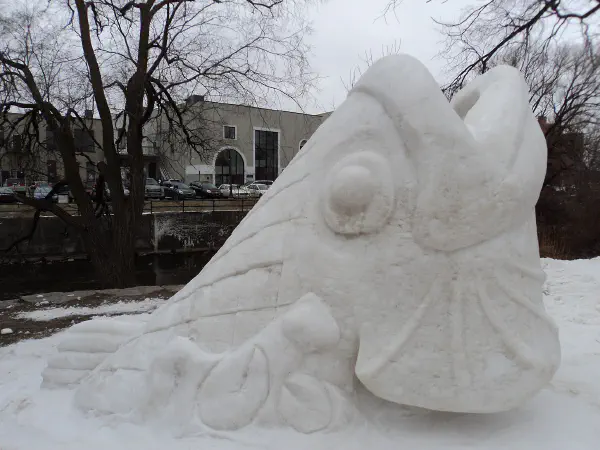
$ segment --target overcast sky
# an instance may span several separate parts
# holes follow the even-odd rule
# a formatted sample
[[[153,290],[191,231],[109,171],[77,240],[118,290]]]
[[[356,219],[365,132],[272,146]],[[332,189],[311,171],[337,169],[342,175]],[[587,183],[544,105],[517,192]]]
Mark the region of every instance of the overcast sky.
[[[320,83],[320,90],[315,93],[315,105],[306,105],[307,112],[320,112],[333,109],[344,100],[346,93],[344,83],[349,81],[352,70],[359,66],[364,68],[365,52],[372,51],[374,57],[381,56],[382,49],[395,43],[399,44],[401,51],[415,56],[426,65],[438,81],[444,81],[443,62],[436,56],[442,47],[441,42],[443,38],[431,18],[442,19],[447,21],[457,17],[463,7],[474,2],[470,0],[434,0],[429,3],[424,0],[403,0],[397,9],[395,16],[391,13],[384,18],[382,15],[388,0],[326,0],[322,4],[313,7],[311,16],[314,32],[308,39],[313,49],[310,59],[313,70],[324,78]]]

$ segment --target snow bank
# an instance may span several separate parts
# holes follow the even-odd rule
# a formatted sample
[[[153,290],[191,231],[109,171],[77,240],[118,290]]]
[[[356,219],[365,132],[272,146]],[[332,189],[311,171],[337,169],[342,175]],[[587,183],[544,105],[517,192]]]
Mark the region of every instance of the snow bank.
[[[59,318],[82,315],[128,314],[129,313],[142,313],[152,311],[165,302],[165,299],[159,298],[147,298],[142,301],[138,301],[110,303],[105,304],[95,307],[58,307],[18,313],[15,317],[21,319],[28,319],[36,321],[47,321]]]
[[[8,450],[74,450],[84,449],[163,450],[204,449],[208,450],[277,449],[296,450],[300,449],[323,450],[327,449],[354,450],[369,448],[380,450],[404,449],[437,450],[596,450],[600,442],[600,258],[587,261],[567,261],[542,260],[547,275],[545,307],[559,325],[563,355],[562,365],[550,385],[524,407],[507,413],[483,415],[432,413],[421,410],[400,409],[381,400],[363,404],[364,424],[338,433],[303,435],[286,430],[259,430],[250,428],[232,434],[208,432],[180,438],[157,426],[142,427],[122,422],[115,416],[102,419],[83,415],[72,407],[72,390],[40,390],[41,374],[48,357],[56,352],[56,347],[63,338],[63,332],[39,341],[25,341],[0,350],[0,448]],[[147,320],[146,314],[137,316],[135,320]]]

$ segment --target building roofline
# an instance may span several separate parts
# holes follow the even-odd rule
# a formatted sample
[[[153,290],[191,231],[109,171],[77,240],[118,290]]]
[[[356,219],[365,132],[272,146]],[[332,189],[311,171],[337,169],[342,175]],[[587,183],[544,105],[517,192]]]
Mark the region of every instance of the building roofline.
[[[328,111],[320,113],[314,114],[304,112],[300,112],[281,109],[268,108],[264,107],[254,106],[241,103],[235,103],[219,102],[207,100],[203,100],[202,103],[208,103],[216,105],[220,105],[229,106],[250,108],[252,109],[269,111],[303,115],[304,116],[321,117],[328,114],[330,114],[334,111]]]
[[[318,118],[333,113],[333,111],[327,111],[319,113],[313,114],[304,112],[300,112],[287,110],[262,107],[249,105],[240,103],[236,103],[218,102],[208,100],[204,100],[203,103],[208,103],[216,105],[220,105],[238,107],[242,107],[252,109],[276,112],[281,112],[291,114],[296,114],[304,116],[314,117]],[[8,111],[6,114],[9,116],[22,116],[27,113],[22,112]],[[84,120],[89,120],[101,122],[101,119],[98,117],[80,117]],[[118,114],[114,113],[111,113],[111,118],[115,121]],[[185,107],[184,103],[181,107]],[[157,115],[154,117],[158,117],[158,113]],[[153,116],[155,113],[153,111]]]

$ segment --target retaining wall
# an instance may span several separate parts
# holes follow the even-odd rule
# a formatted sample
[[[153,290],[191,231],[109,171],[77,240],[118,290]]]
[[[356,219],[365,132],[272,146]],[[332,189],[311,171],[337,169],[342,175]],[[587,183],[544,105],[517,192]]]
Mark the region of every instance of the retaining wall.
[[[137,240],[136,247],[142,253],[157,253],[175,251],[219,249],[247,213],[247,211],[207,211],[205,212],[168,212],[142,216],[141,234]],[[32,239],[19,245],[19,254],[23,257],[34,257],[59,258],[85,255],[84,243],[77,229],[67,226],[57,217],[41,217]],[[18,238],[26,234],[31,229],[32,219],[23,217],[11,217],[9,218],[0,218],[0,250],[6,248]]]

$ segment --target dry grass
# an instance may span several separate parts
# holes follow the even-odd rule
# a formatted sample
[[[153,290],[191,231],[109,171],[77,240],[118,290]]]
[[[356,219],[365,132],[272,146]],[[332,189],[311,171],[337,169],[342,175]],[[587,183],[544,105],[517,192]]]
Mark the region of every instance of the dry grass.
[[[570,258],[570,254],[567,243],[563,236],[565,235],[555,227],[543,227],[538,229],[538,238],[539,242],[540,256],[545,258],[560,259],[565,260]]]

